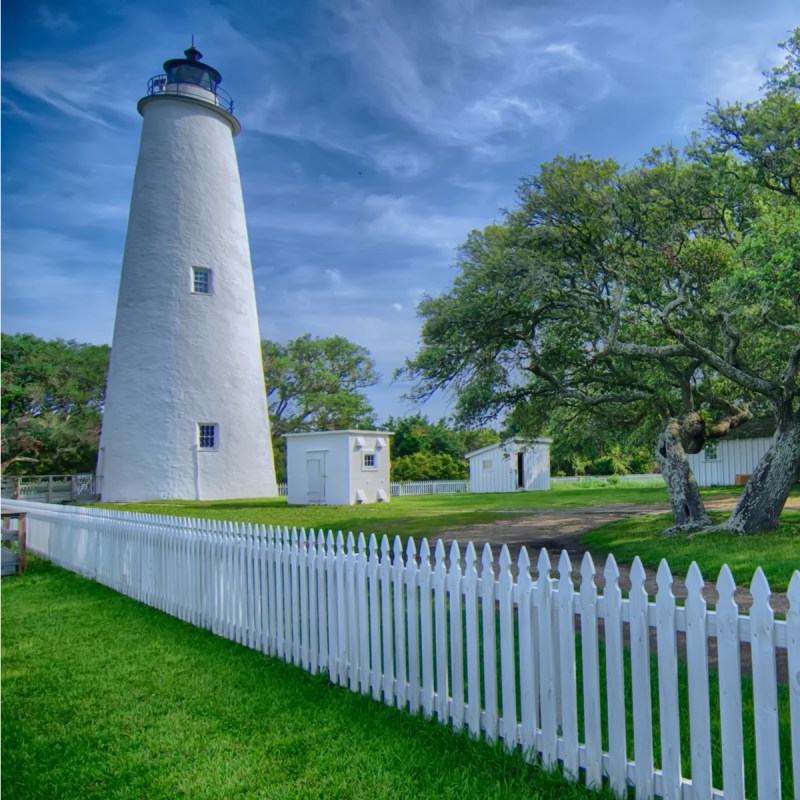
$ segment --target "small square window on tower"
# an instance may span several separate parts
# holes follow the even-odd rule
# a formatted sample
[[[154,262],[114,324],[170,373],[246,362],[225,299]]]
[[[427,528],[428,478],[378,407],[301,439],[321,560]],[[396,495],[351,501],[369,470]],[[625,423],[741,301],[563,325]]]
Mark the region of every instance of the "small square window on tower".
[[[377,458],[375,453],[363,453],[363,470],[377,470]]]
[[[210,450],[217,449],[218,443],[217,425],[214,423],[198,423],[198,444],[200,449],[205,450]]]
[[[193,273],[192,292],[198,294],[211,294],[211,270],[209,269],[197,267],[193,267]]]

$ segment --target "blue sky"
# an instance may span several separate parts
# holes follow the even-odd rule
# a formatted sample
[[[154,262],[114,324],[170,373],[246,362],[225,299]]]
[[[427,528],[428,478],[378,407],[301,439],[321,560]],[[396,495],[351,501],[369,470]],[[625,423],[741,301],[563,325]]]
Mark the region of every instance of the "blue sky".
[[[318,0],[314,2],[174,2],[84,0],[42,4],[2,0],[2,330],[110,344],[140,123],[135,104],[167,58],[179,57],[193,34],[206,62],[219,69],[244,130],[236,141],[246,206],[262,337],[282,341],[304,334],[344,336],[370,349],[385,380],[368,393],[381,419],[415,410],[401,397],[408,387],[391,381],[392,372],[418,348],[419,325],[414,309],[421,295],[445,292],[454,277],[455,250],[471,230],[502,219],[503,209],[513,207],[515,183],[557,153],[586,153],[632,163],[654,144],[681,144],[701,123],[707,101],[755,98],[764,71],[782,59],[777,45],[800,21],[795,0],[706,0],[702,2],[499,0]],[[421,409],[434,419],[448,412],[449,401],[440,397]]]

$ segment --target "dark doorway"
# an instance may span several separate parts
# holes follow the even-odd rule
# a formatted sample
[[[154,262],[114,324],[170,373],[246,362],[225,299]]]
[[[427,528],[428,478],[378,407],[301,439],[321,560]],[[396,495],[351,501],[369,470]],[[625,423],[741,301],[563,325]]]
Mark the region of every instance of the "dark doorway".
[[[522,451],[517,454],[517,484],[518,488],[525,488],[525,480],[524,459],[524,455]]]

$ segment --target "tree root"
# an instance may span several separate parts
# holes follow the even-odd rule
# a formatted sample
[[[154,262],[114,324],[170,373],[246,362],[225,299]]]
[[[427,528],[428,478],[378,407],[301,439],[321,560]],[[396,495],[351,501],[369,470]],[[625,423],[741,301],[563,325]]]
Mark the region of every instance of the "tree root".
[[[674,526],[663,531],[659,536],[666,537],[683,533],[704,532],[711,524],[711,519],[705,515],[703,518],[686,523]]]

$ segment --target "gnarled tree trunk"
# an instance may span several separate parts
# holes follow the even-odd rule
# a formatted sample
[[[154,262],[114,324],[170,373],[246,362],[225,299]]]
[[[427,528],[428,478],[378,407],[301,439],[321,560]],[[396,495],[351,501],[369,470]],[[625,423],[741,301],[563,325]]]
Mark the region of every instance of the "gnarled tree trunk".
[[[779,423],[773,444],[757,465],[731,517],[718,528],[741,534],[752,534],[772,530],[777,527],[782,510],[793,486],[800,478],[800,416],[795,415]]]
[[[665,421],[657,443],[656,456],[669,493],[675,524],[672,528],[664,531],[664,535],[698,530],[711,524],[711,520],[706,513],[697,482],[686,457],[686,453],[682,441],[680,419],[670,418]]]

